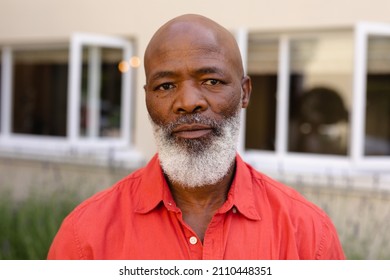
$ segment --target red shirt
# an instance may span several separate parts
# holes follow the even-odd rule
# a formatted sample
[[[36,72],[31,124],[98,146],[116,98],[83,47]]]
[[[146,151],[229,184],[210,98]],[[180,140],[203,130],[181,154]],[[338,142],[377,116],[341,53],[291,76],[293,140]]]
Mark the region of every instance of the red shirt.
[[[327,215],[316,206],[306,200],[294,190],[279,183],[256,171],[236,156],[236,173],[226,201],[213,217],[207,229],[202,243],[188,225],[183,221],[180,209],[175,204],[156,155],[147,166],[131,174],[117,183],[112,187],[93,196],[82,203],[64,220],[50,248],[48,259],[345,259],[335,228]]]

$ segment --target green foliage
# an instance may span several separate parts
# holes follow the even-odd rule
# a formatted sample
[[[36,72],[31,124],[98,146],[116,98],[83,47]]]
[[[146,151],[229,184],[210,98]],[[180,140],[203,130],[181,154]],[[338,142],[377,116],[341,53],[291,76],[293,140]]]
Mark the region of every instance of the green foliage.
[[[81,199],[74,191],[63,193],[55,192],[49,195],[35,194],[31,194],[25,199],[16,201],[8,191],[1,191],[0,196],[0,259],[5,260],[33,260],[46,259],[49,247],[64,217],[79,203]]]

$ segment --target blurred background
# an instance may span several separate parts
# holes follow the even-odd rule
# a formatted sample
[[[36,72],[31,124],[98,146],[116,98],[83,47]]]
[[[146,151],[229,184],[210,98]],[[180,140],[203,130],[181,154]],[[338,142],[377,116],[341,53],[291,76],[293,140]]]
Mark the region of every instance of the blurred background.
[[[171,18],[186,13],[196,13],[210,17],[230,30],[239,43],[247,73],[252,77],[253,89],[250,107],[244,112],[238,149],[243,158],[260,171],[295,188],[327,212],[335,223],[348,259],[390,259],[390,20],[389,16],[390,2],[386,0],[294,0],[240,0],[189,1],[173,0],[82,0],[34,1],[0,0],[0,259],[44,259],[53,237],[65,215],[82,200],[94,193],[108,187],[127,174],[145,164],[156,152],[144,102],[143,53],[150,38],[157,28]]]

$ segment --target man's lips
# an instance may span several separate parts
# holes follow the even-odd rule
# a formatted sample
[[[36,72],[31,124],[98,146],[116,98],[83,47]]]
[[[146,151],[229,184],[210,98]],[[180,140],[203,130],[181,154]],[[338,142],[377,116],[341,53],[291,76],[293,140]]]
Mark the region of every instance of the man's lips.
[[[179,125],[173,129],[172,133],[178,137],[182,138],[191,139],[203,137],[212,131],[212,127],[208,126],[209,125],[197,124],[181,124],[183,125]]]

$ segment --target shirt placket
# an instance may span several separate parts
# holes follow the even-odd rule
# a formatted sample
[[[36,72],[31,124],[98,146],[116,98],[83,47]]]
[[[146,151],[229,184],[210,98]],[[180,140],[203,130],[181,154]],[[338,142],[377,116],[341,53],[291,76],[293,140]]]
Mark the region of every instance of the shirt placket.
[[[178,208],[177,207],[173,201],[169,201],[166,205],[167,209],[175,214],[178,221],[181,226],[182,229],[184,234],[184,241],[188,250],[189,255],[189,259],[197,260],[202,259],[202,254],[203,248],[201,240],[200,240],[196,234],[184,221],[182,217],[182,213],[180,209]]]
[[[206,231],[204,240],[203,245],[203,254],[202,259],[209,260],[216,260],[223,259],[224,246],[223,237],[223,226],[225,214],[216,214],[212,219]]]
[[[189,250],[190,258],[191,259],[195,260],[199,260],[202,259],[203,246],[201,241],[194,232],[185,225],[184,224],[184,229],[186,242]]]

